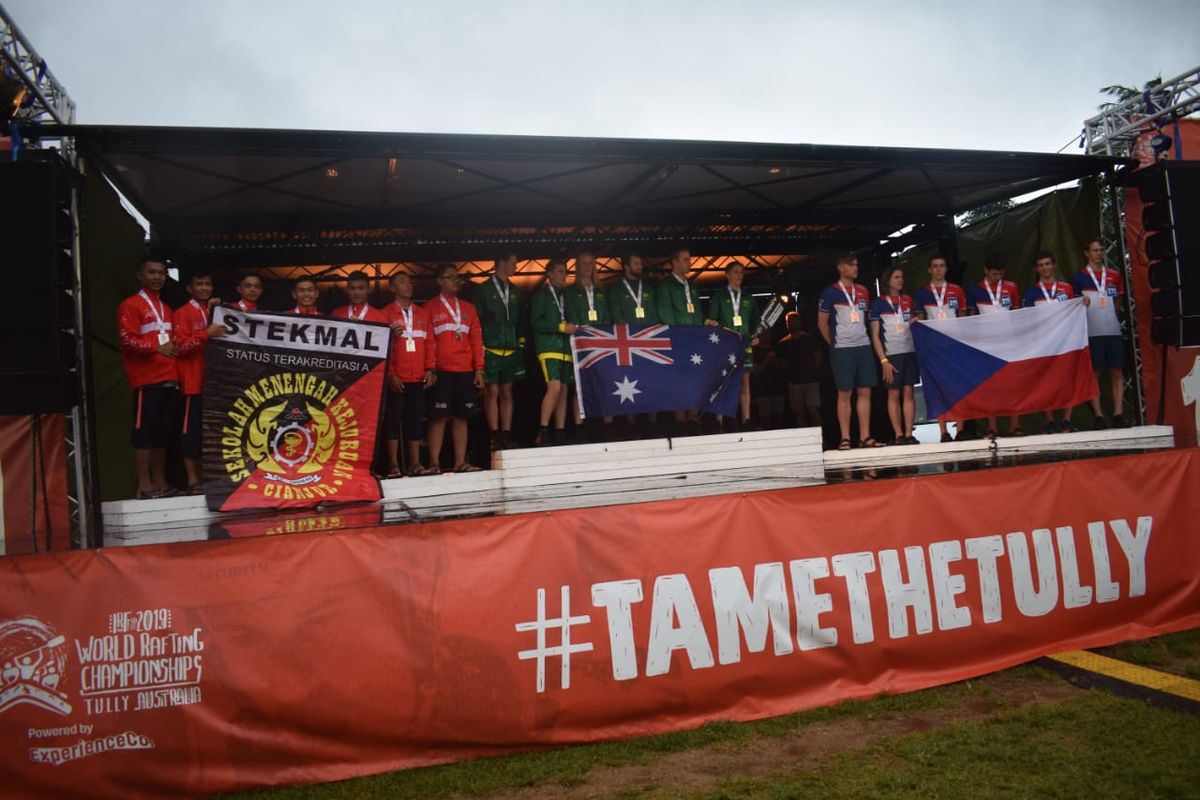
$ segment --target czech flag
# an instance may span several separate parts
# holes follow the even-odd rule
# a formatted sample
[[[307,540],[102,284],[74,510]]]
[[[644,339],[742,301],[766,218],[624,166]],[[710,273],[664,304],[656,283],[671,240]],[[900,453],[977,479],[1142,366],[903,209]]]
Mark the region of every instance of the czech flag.
[[[1091,365],[1088,346],[1085,309],[1082,297],[1064,302],[1052,302],[1010,311],[968,317],[921,321],[911,326],[928,410],[932,416],[967,419],[1068,408],[1096,398],[1098,389]]]

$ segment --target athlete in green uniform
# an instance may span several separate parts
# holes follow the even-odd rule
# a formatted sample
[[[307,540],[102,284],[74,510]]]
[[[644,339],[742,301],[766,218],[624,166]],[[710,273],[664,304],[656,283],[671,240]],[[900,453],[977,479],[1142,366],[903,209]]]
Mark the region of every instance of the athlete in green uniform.
[[[606,292],[597,285],[595,278],[596,262],[594,254],[584,250],[577,255],[574,262],[575,272],[575,283],[566,290],[566,311],[567,321],[575,325],[608,325],[613,323]],[[598,430],[591,424],[585,426],[578,401],[572,405],[577,437],[585,435],[594,441],[610,441],[612,416],[602,417],[602,427]]]
[[[549,262],[546,269],[547,283],[533,295],[531,306],[531,323],[535,350],[546,384],[546,391],[541,405],[540,426],[536,444],[540,446],[563,443],[569,387],[575,383],[569,336],[575,332],[576,325],[568,321],[566,305],[566,264],[557,258]],[[553,431],[548,430],[552,416],[554,424]]]
[[[711,298],[708,311],[708,321],[740,335],[743,339],[745,350],[743,362],[744,366],[739,403],[740,419],[743,429],[750,423],[750,369],[753,365],[753,343],[750,338],[758,326],[759,314],[757,304],[749,293],[743,292],[742,286],[746,267],[735,261],[728,264],[725,271],[727,285],[723,291],[719,291]]]
[[[494,275],[476,289],[474,300],[479,315],[485,353],[483,410],[490,431],[492,450],[513,445],[512,428],[513,406],[512,383],[525,377],[524,345],[525,341],[521,328],[522,318],[525,311],[525,299],[520,290],[512,284],[510,279],[516,268],[517,256],[512,254],[496,260]]]
[[[606,286],[607,303],[611,317],[611,322],[618,324],[623,323],[641,325],[659,323],[654,285],[643,277],[644,265],[642,255],[630,252],[622,256],[622,276]]]
[[[659,321],[669,325],[703,325],[704,321],[697,288],[688,276],[691,269],[691,257],[688,248],[679,248],[671,253],[669,262],[670,272],[656,289]]]

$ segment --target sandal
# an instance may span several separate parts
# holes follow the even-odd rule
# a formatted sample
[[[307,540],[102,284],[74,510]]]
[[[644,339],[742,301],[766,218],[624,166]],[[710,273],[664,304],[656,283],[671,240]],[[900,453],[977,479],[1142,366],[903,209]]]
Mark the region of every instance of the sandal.
[[[386,479],[402,478],[405,474],[398,465],[389,465],[387,472],[383,477]]]
[[[848,439],[842,439],[839,443],[836,449],[840,451],[847,451],[851,449],[851,441]]]
[[[418,477],[427,474],[425,468],[418,464],[416,464],[408,469],[403,475],[409,477]]]
[[[464,462],[453,469],[455,473],[464,473],[482,471],[481,468],[473,465],[468,462]]]
[[[1009,433],[1009,437],[1022,437],[1027,434],[1019,427],[1014,427]]]
[[[136,495],[136,499],[141,500],[148,500],[159,499],[162,495],[159,490],[149,490],[145,491],[139,490]]]
[[[862,441],[860,445],[861,448],[876,448],[884,446],[872,437],[868,437],[868,438]]]
[[[443,474],[439,465],[435,464],[422,470],[420,474],[426,476],[431,476]]]
[[[188,494],[193,496],[200,495],[204,495],[204,487],[203,483],[190,484],[187,490]]]

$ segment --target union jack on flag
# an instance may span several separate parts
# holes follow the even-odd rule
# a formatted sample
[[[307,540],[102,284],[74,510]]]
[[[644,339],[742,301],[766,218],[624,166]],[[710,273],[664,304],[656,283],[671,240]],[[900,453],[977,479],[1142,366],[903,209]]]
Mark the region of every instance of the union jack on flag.
[[[661,364],[673,364],[670,354],[671,340],[664,335],[669,329],[667,325],[660,324],[649,326],[631,335],[629,324],[617,324],[606,328],[585,326],[575,335],[574,350],[583,357],[578,362],[580,369],[585,369],[610,356],[615,358],[618,366],[632,366],[634,356],[639,356]]]
[[[602,416],[682,410],[697,410],[729,415],[735,413],[740,387],[745,342],[738,334],[714,326],[685,326],[616,324],[605,326],[581,326],[571,338],[581,416]]]

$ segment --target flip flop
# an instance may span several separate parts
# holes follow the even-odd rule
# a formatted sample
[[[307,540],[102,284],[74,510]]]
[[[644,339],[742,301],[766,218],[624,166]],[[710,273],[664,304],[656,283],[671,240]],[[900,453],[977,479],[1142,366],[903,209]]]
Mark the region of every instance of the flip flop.
[[[473,465],[468,462],[465,462],[457,466],[454,470],[455,473],[464,473],[482,471],[481,468]]]
[[[403,474],[408,477],[415,477],[427,474],[425,468],[418,464],[411,467],[405,472]]]

